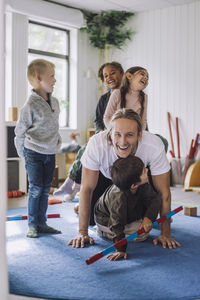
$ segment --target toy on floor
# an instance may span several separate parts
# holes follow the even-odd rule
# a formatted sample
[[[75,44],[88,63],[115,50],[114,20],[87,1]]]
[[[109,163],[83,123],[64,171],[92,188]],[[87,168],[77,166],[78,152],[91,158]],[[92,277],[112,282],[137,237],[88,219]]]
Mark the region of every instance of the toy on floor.
[[[64,197],[64,201],[66,202],[77,202],[77,200],[76,200],[74,201],[75,197],[77,199],[77,194],[79,193],[80,189],[80,184],[79,184],[75,182],[74,182],[72,186],[72,192],[69,191],[69,193],[68,191]]]
[[[8,197],[9,198],[22,197],[25,193],[19,190],[15,190],[11,191],[8,191],[7,195]]]
[[[200,192],[200,161],[197,161],[191,165],[187,171],[184,183],[184,191],[192,191],[194,190],[198,192],[199,190]]]
[[[184,207],[184,215],[191,216],[197,216],[197,207],[191,206],[186,206],[188,207]]]
[[[62,203],[63,201],[59,199],[48,199],[48,204],[50,205]]]
[[[98,253],[86,260],[86,262],[88,265],[98,260],[104,256],[112,252],[121,247],[121,246],[126,244],[137,237],[145,232],[144,228],[141,228],[141,229],[134,233],[124,238],[116,243],[105,249],[103,251]],[[180,206],[179,207],[165,215],[154,221],[152,225],[154,227],[168,219],[175,214],[184,209],[182,208],[184,207]]]
[[[75,206],[74,207],[74,211],[78,216],[79,212],[79,206],[80,196],[80,192],[78,192],[76,196],[73,201],[73,202],[77,202]]]
[[[28,216],[27,215],[21,216],[23,215],[19,215],[15,216],[7,216],[6,219],[8,221],[23,220],[27,220]],[[49,218],[59,218],[60,216],[60,214],[47,214],[46,217]]]
[[[73,202],[77,203],[78,201],[79,203],[80,197],[80,192],[78,192],[72,201]]]
[[[196,191],[199,195],[200,193],[200,161],[197,161],[190,166],[186,174],[185,180],[184,183],[184,191]],[[184,208],[184,214],[188,216],[197,216],[197,207],[193,206],[188,206]]]
[[[78,216],[79,212],[79,203],[77,203],[74,207],[74,211]]]

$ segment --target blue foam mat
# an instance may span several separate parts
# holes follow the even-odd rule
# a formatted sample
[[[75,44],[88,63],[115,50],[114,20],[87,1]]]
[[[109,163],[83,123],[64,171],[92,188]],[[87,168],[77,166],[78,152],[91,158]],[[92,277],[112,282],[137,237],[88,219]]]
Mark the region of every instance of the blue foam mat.
[[[90,227],[90,234],[95,240],[95,245],[80,249],[75,249],[66,245],[68,241],[77,234],[78,226],[78,218],[73,211],[74,203],[65,203],[48,207],[48,213],[61,213],[61,219],[48,219],[48,224],[62,231],[60,235],[47,235],[43,234],[37,239],[26,239],[27,221],[7,221],[7,252],[10,292],[14,294],[51,299],[113,300],[155,300],[198,299],[200,295],[200,223],[200,210],[197,217],[184,216],[182,211],[173,217],[172,234],[183,246],[172,250],[152,245],[153,238],[159,235],[160,229],[153,229],[148,239],[141,243],[128,243],[128,259],[114,262],[109,261],[104,257],[98,261],[88,266],[85,262],[86,259],[108,247],[112,244],[110,241],[97,237],[94,228]],[[26,208],[17,208],[8,211],[8,215],[26,214]]]

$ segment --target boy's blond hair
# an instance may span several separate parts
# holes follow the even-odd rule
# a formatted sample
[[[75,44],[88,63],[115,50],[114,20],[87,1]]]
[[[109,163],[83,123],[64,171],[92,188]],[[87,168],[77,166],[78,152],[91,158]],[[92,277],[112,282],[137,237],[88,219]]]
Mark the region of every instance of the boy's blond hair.
[[[53,68],[54,70],[55,66],[52,62],[42,59],[35,59],[28,65],[27,76],[30,83],[32,85],[37,74],[41,75],[42,74],[45,72],[48,67]]]

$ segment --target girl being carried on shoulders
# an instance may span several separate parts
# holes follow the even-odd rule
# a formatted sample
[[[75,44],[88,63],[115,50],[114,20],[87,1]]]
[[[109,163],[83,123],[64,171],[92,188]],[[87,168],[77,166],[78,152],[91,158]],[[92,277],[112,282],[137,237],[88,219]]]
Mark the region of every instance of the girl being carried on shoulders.
[[[132,109],[139,114],[142,120],[143,130],[147,130],[147,95],[142,91],[148,86],[148,82],[149,76],[147,70],[142,67],[136,66],[128,69],[125,73],[123,77],[120,89],[116,89],[111,95],[104,115],[104,122],[107,128],[109,128],[109,124],[113,114],[120,108],[127,108]]]

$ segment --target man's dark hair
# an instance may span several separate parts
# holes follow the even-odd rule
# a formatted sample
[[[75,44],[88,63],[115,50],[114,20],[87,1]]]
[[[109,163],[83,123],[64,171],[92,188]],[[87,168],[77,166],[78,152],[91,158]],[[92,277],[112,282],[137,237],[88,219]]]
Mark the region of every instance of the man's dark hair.
[[[140,158],[133,155],[131,155],[126,158],[120,158],[115,161],[111,167],[110,170],[111,175],[113,183],[121,190],[123,191],[131,189],[131,185],[140,182],[140,177],[142,174],[144,168],[144,164]]]

